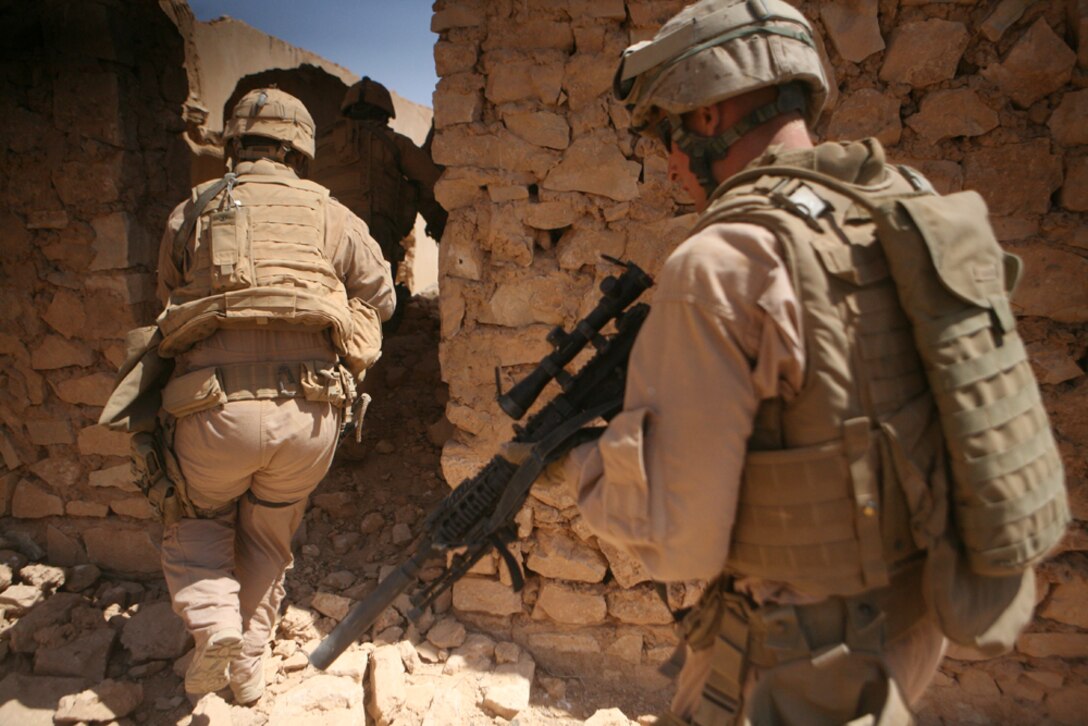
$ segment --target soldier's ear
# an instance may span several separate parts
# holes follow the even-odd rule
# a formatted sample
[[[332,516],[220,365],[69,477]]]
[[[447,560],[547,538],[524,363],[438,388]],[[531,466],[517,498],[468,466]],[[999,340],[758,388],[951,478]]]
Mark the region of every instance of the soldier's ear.
[[[722,119],[722,112],[718,105],[701,106],[694,110],[684,114],[683,119],[689,130],[700,136],[716,136],[719,132],[718,127]]]

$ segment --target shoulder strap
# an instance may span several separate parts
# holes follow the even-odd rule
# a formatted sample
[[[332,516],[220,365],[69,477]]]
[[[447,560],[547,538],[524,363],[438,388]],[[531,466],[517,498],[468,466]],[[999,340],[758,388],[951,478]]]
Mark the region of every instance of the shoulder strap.
[[[174,237],[172,249],[172,259],[175,266],[178,270],[182,270],[182,260],[184,248],[192,232],[198,218],[209,202],[229,184],[233,183],[236,177],[233,173],[227,173],[223,178],[211,184],[198,196],[193,205],[186,213],[182,224]]]
[[[913,194],[905,194],[901,192],[881,195],[866,191],[864,187],[848,183],[829,175],[807,168],[784,166],[755,167],[741,172],[724,182],[715,193],[715,198],[719,197],[736,187],[764,176],[788,177],[801,179],[825,186],[850,198],[873,213],[885,199],[898,199],[913,196],[925,196],[935,194],[934,190],[922,176],[908,167],[897,167],[915,190]]]

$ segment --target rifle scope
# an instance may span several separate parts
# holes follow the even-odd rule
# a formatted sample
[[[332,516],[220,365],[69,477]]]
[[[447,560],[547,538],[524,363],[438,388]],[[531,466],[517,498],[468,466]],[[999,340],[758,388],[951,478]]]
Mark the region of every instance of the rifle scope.
[[[619,315],[647,289],[652,285],[651,277],[634,263],[603,255],[605,259],[627,269],[620,275],[608,277],[601,281],[600,288],[604,294],[594,309],[569,332],[558,326],[549,333],[547,339],[555,351],[542,359],[536,368],[507,392],[498,396],[498,403],[505,413],[515,420],[521,419],[551,380],[556,379],[565,390],[570,377],[563,368],[591,341],[597,348],[605,343],[599,331]]]

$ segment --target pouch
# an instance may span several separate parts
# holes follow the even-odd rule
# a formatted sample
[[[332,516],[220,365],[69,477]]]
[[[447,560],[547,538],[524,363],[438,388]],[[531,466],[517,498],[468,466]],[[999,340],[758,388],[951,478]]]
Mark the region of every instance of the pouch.
[[[228,400],[217,375],[215,368],[204,368],[171,379],[164,388],[162,394],[162,407],[167,413],[179,418],[222,405]]]
[[[226,210],[215,212],[209,215],[206,221],[206,229],[210,266],[210,281],[212,292],[218,292],[247,288],[253,286],[254,278],[247,210],[241,207],[233,207]]]

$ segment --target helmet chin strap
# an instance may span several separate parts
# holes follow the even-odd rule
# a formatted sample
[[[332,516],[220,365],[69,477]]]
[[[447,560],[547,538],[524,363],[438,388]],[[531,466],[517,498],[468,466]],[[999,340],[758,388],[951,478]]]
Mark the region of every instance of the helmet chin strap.
[[[725,157],[730,149],[741,137],[775,117],[792,112],[805,112],[806,98],[800,85],[792,83],[780,87],[776,100],[753,110],[730,128],[716,136],[699,136],[685,129],[679,114],[667,113],[661,123],[667,123],[672,141],[688,156],[690,169],[699,184],[706,192],[708,200],[720,183],[713,176],[712,163]]]

